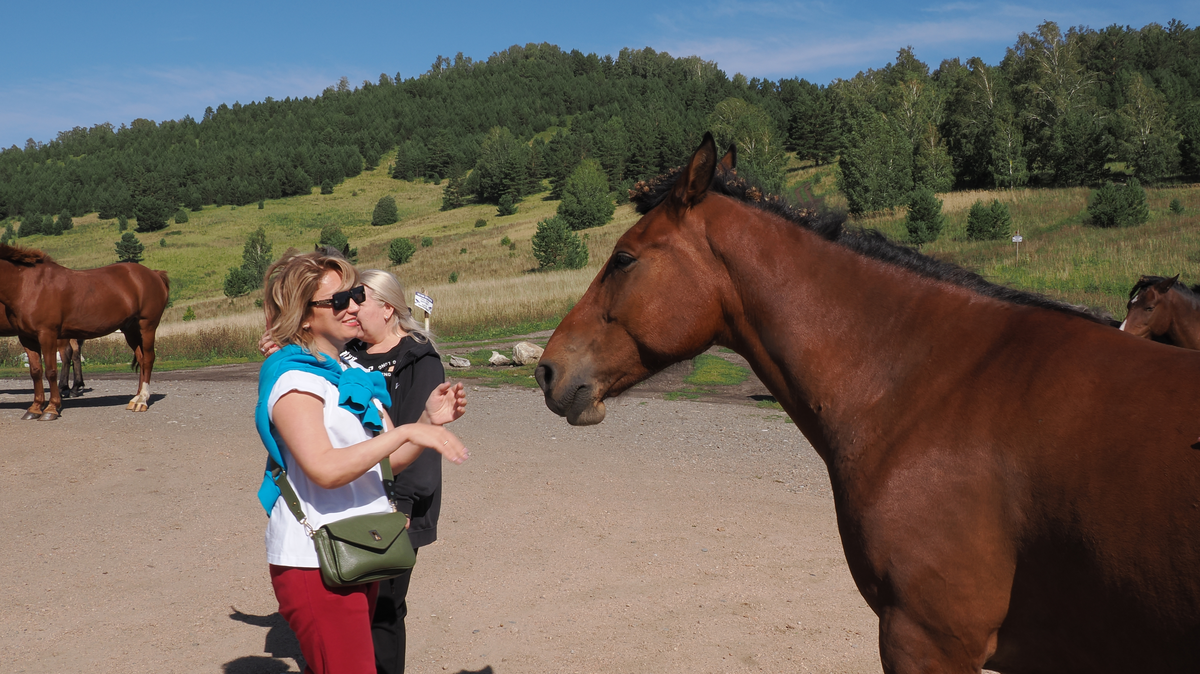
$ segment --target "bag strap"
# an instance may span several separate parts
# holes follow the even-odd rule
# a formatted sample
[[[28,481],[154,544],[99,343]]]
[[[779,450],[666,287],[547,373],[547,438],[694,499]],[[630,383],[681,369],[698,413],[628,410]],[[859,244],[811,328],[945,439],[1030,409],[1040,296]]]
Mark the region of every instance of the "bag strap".
[[[290,482],[287,478],[287,471],[272,458],[268,455],[268,470],[273,481],[279,488],[286,505],[299,523],[303,525],[308,535],[312,537],[313,529],[309,523],[300,505],[300,501]],[[385,457],[379,462],[385,487],[385,493],[387,493],[387,485],[393,478],[390,461],[390,457]]]

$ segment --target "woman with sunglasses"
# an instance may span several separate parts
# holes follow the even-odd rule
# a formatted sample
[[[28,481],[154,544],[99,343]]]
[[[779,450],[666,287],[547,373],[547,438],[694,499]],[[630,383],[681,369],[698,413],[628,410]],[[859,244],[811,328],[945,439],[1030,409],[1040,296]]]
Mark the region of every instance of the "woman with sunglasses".
[[[461,441],[440,426],[462,415],[466,401],[461,387],[439,386],[426,398],[423,415],[427,422],[393,426],[377,400],[389,394],[381,376],[343,365],[338,356],[358,333],[360,303],[367,301],[355,268],[339,256],[289,251],[266,274],[265,305],[270,340],[282,347],[263,363],[255,423],[271,457],[267,465],[281,464],[312,529],[350,516],[391,511],[378,463],[388,457],[397,474],[430,447],[457,464],[468,458]],[[265,538],[272,582],[283,615],[299,640],[308,673],[341,672],[375,674],[370,622],[378,589],[377,583],[335,588],[326,587],[321,578],[314,544],[280,495],[269,473],[258,493],[269,519]]]
[[[388,380],[391,398],[389,413],[392,423],[397,426],[422,420],[425,415],[424,400],[445,381],[444,367],[431,337],[414,318],[407,306],[405,288],[392,273],[381,270],[367,270],[360,273],[366,292],[358,314],[360,327],[358,339],[349,342],[341,358],[367,370],[383,372]],[[397,472],[391,494],[397,509],[410,517],[409,536],[414,549],[436,542],[441,500],[442,468],[437,452],[426,450],[404,472]],[[412,570],[400,576],[381,582],[372,627],[377,674],[403,674],[405,666],[407,595]]]

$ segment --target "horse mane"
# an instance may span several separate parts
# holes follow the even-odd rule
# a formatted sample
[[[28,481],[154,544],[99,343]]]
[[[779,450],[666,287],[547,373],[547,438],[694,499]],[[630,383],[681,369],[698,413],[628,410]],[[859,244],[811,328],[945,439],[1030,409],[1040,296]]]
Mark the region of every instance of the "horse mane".
[[[18,265],[27,266],[32,266],[39,263],[50,262],[54,261],[49,255],[39,250],[23,248],[6,244],[0,244],[0,260],[5,260]]]
[[[1170,280],[1169,277],[1150,275],[1142,275],[1132,288],[1129,294],[1130,301],[1137,296],[1145,288],[1157,285],[1165,281]],[[1177,279],[1171,288],[1186,295],[1194,295],[1200,293],[1200,285],[1189,288]]]
[[[894,242],[877,230],[847,226],[845,214],[835,211],[824,211],[804,205],[794,206],[778,195],[765,193],[761,188],[737,174],[736,170],[726,171],[718,168],[709,189],[738,200],[752,207],[781,217],[818,235],[864,256],[902,268],[923,276],[957,285],[984,296],[1019,305],[1042,308],[1069,314],[1095,322],[1109,324],[1109,317],[1100,315],[1087,308],[1055,300],[1039,294],[991,283],[978,274],[957,265],[927,256],[910,247]],[[637,182],[628,193],[638,213],[643,215],[666,199],[682,171],[681,167],[649,180]]]

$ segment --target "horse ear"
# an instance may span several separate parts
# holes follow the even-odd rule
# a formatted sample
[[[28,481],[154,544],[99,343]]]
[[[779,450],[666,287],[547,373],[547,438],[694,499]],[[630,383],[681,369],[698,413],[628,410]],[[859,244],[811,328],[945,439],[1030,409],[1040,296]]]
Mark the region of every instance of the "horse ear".
[[[1157,289],[1163,292],[1169,291],[1178,282],[1179,276],[1178,274],[1173,277],[1164,279],[1158,284]]]
[[[716,152],[716,146],[711,133],[706,132],[702,142],[676,182],[672,190],[672,198],[684,207],[689,208],[703,199],[713,179],[717,163]]]
[[[728,151],[720,161],[719,166],[726,171],[732,171],[736,168],[737,160],[737,154],[736,145],[731,144]]]

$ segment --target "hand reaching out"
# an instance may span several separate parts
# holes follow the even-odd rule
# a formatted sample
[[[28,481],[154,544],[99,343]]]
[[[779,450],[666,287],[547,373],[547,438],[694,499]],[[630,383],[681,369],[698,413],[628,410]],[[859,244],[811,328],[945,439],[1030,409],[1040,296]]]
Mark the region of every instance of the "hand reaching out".
[[[456,464],[462,464],[469,456],[469,452],[455,435],[441,426],[417,422],[400,426],[395,430],[406,434],[411,442],[426,447],[432,448],[448,460]]]
[[[451,384],[447,382],[440,385],[432,391],[426,403],[425,408],[431,424],[440,425],[449,423],[459,418],[465,413],[466,401],[465,389],[461,383]]]

